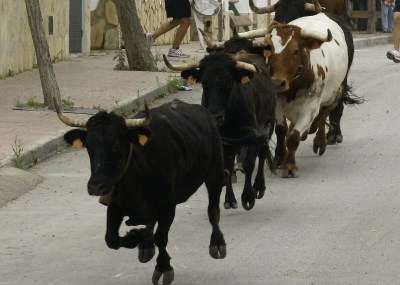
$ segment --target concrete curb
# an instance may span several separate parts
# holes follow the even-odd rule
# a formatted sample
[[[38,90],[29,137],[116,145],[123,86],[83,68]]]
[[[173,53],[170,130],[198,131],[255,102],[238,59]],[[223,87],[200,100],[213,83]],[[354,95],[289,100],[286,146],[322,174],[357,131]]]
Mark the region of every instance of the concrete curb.
[[[388,44],[392,43],[392,35],[390,34],[386,34],[388,35],[381,35],[369,38],[354,38],[354,48],[357,49],[365,48],[373,46]]]
[[[59,152],[68,147],[68,145],[64,140],[62,136],[71,128],[67,127],[59,131],[54,136],[48,136],[44,138],[28,148],[23,150],[20,156],[20,160],[22,164],[23,169],[28,169],[43,160],[49,158]],[[118,107],[109,111],[125,108],[133,109],[138,106],[143,106],[145,102],[151,102],[159,98],[173,93],[173,87],[166,80],[157,86],[153,86],[146,88],[138,98],[124,100],[119,103]],[[8,167],[13,166],[14,155],[11,155],[3,160],[0,164],[0,167]]]

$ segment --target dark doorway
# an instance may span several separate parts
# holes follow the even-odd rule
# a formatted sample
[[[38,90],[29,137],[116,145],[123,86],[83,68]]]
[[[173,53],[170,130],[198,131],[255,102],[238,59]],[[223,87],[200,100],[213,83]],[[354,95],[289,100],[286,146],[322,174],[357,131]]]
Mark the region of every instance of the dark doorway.
[[[70,0],[70,14],[69,21],[70,19],[69,30],[69,49],[70,53],[77,53],[82,52],[82,38],[83,34],[82,19],[82,0]]]

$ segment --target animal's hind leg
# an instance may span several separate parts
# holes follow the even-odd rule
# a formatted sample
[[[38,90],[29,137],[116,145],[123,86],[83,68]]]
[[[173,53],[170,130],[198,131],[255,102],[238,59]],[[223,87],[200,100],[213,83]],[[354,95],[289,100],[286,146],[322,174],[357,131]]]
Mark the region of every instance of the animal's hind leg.
[[[241,198],[243,208],[247,210],[251,210],[254,207],[256,195],[255,190],[252,186],[252,174],[255,166],[255,162],[259,148],[258,146],[248,147],[247,155],[244,163],[245,179],[244,186]]]
[[[161,284],[167,285],[171,284],[174,278],[174,271],[170,264],[170,257],[166,249],[168,241],[168,233],[174,219],[175,215],[175,205],[174,205],[167,209],[166,209],[160,213],[160,217],[154,237],[154,241],[158,249],[159,253],[157,259],[157,263],[153,274],[152,281],[154,285],[157,285],[160,278],[163,274],[163,283]]]
[[[223,234],[220,229],[219,225],[220,215],[220,210],[219,205],[220,201],[220,197],[222,190],[222,184],[219,178],[214,180],[205,182],[207,189],[209,201],[207,212],[208,212],[209,221],[212,227],[212,232],[211,236],[209,249],[209,253],[213,258],[218,259],[223,259],[226,255],[226,243]]]
[[[155,222],[153,222],[148,225],[147,225],[145,229],[142,229],[143,233],[143,242],[140,243],[138,249],[138,258],[140,262],[145,263],[151,260],[155,254],[154,236],[153,234],[154,230]]]
[[[269,147],[264,145],[260,147],[258,154],[258,167],[253,186],[256,196],[257,199],[261,199],[264,196],[266,187],[265,182],[264,169],[265,161],[267,157],[267,149],[265,148]]]
[[[225,209],[231,209],[229,208],[235,209],[239,206],[237,206],[237,201],[235,197],[232,185],[232,175],[234,164],[235,154],[236,156],[237,151],[235,148],[229,147],[224,147],[224,167],[229,173],[226,183],[226,188],[224,206]]]
[[[326,147],[328,143],[326,136],[326,129],[325,131],[326,123],[326,119],[327,115],[323,116],[322,115],[318,123],[318,130],[314,139],[313,144],[313,150],[314,152],[320,154],[318,155],[323,155],[326,149]]]
[[[327,134],[328,144],[332,144],[341,143],[343,140],[343,135],[342,135],[340,123],[344,108],[344,105],[343,100],[340,99],[336,107],[330,112],[329,117],[329,129]]]

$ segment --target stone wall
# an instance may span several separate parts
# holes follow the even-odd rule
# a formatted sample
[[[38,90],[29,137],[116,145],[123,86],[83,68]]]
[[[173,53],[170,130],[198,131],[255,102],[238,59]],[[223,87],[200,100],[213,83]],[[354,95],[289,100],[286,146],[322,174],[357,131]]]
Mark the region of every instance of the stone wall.
[[[25,0],[0,0],[0,78],[7,76],[11,73],[17,73],[31,69],[36,65],[36,57],[29,26],[26,11]],[[69,1],[51,0],[39,0],[43,20],[43,24],[47,37],[51,59],[55,57],[61,59],[69,58]],[[83,27],[83,53],[90,53],[90,12],[90,0],[83,0],[84,7]],[[53,34],[49,35],[48,26],[49,16],[53,16]]]

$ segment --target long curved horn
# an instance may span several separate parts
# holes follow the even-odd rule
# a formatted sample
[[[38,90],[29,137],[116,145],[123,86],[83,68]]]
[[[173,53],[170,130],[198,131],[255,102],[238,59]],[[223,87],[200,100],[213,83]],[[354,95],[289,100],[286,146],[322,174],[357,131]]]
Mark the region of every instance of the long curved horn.
[[[253,30],[247,32],[239,33],[238,32],[238,37],[243,38],[252,38],[263,37],[267,34],[268,30],[267,28],[263,28],[259,29]]]
[[[163,56],[164,62],[169,69],[176,71],[183,71],[199,67],[199,62],[195,62],[179,65],[173,65],[170,63],[164,53]]]
[[[318,32],[314,30],[304,29],[305,28],[301,29],[301,37],[304,38],[312,38],[318,40],[322,42],[328,42],[332,40],[332,35],[330,30],[328,28],[327,33],[324,33]]]
[[[214,49],[220,48],[224,48],[224,42],[213,42],[203,30],[199,28],[199,31],[203,36],[205,42],[209,48]]]
[[[243,69],[251,72],[256,73],[257,71],[256,67],[252,64],[240,61],[237,61],[236,65],[234,66],[238,69]]]
[[[73,120],[65,115],[62,111],[59,105],[54,98],[54,104],[57,114],[59,118],[65,125],[73,127],[86,128],[87,123],[88,119],[77,120]]]
[[[151,122],[152,118],[148,107],[146,103],[145,106],[145,116],[144,118],[136,119],[125,119],[126,126],[129,127],[143,126],[147,125]]]
[[[253,0],[249,0],[249,5],[251,9],[254,13],[259,14],[271,13],[275,11],[275,5],[272,5],[264,7],[258,7],[254,4]]]

